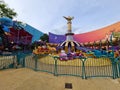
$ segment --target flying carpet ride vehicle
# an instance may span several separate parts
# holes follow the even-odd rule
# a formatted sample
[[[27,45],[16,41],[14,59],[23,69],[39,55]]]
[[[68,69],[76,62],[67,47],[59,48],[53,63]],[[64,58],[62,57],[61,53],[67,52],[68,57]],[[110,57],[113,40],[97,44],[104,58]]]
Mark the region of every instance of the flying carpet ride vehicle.
[[[55,52],[56,52],[56,48],[48,46],[39,46],[36,48],[35,46],[35,49],[33,51],[34,54],[51,54]]]

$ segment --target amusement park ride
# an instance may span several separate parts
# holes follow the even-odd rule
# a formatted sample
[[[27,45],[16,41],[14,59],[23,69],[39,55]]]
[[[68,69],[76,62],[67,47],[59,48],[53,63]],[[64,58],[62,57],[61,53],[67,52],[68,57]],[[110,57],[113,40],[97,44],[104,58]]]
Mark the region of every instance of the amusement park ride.
[[[71,26],[72,22],[71,21],[75,18],[73,17],[69,17],[71,16],[65,17],[65,16],[63,17],[67,20],[67,24],[68,28],[66,35],[65,33],[66,37],[66,40],[61,43],[61,44],[56,47],[56,48],[59,47],[61,48],[59,49],[64,49],[66,53],[68,53],[72,51],[73,52],[74,52],[78,49],[75,47],[79,47],[80,46],[78,42],[73,39],[74,32],[73,34],[72,31],[72,24]],[[45,52],[44,53],[48,53],[52,51],[52,50],[55,51],[56,49],[52,47],[51,48],[48,44],[48,46],[45,46],[47,47],[41,50],[42,47],[35,48],[35,50],[33,52],[37,54],[43,53],[43,52],[40,51],[44,50]],[[47,48],[48,47],[50,48]]]
[[[32,37],[32,35],[26,31],[24,29],[21,23],[19,25],[18,21],[13,21],[9,18],[5,17],[1,17],[0,20],[0,51],[12,51],[18,49],[22,48],[21,47],[23,48],[27,45],[31,43]]]
[[[55,48],[55,49],[53,49],[54,52],[55,50],[56,49],[57,53],[59,53],[64,50],[64,53],[68,54],[72,52],[77,52],[84,51],[82,52],[93,51],[93,49],[96,54],[98,50],[98,52],[103,52],[100,50],[108,50],[106,51],[111,50],[113,51],[113,46],[114,42],[118,42],[116,40],[116,35],[112,34],[114,33],[113,31],[111,34],[110,30],[106,31],[109,32],[109,36],[108,34],[106,38],[103,33],[102,37],[102,39],[104,35],[104,39],[101,40],[101,39],[97,41],[93,41],[91,44],[91,42],[87,42],[87,45],[86,43],[82,44],[81,43],[76,41],[75,39],[74,41],[74,33],[72,31],[72,19],[73,21],[74,17],[69,17],[71,16],[65,17],[64,15],[64,17],[67,21],[67,33],[65,34],[66,38],[66,39],[67,40],[63,41],[56,46],[54,47],[52,47],[49,45],[47,45],[45,49],[45,46],[43,50],[43,47],[38,47],[40,48],[36,47],[35,50],[32,51],[37,54],[41,54],[42,53],[41,51],[44,50],[45,52],[43,53],[48,53],[52,51],[53,50],[50,48]],[[102,34],[102,31],[99,30],[99,32],[101,32],[101,34],[99,36]],[[89,38],[85,38],[87,39],[91,38],[92,37],[87,37]],[[120,35],[117,35],[117,37],[118,36]],[[83,38],[84,40],[84,37],[82,37]],[[49,47],[49,50],[48,48]],[[42,48],[42,50],[41,49]]]
[[[75,18],[73,17],[69,17],[71,16],[65,17],[65,16],[63,17],[67,20],[67,24],[68,28],[66,35],[65,33],[66,37],[66,40],[60,44],[61,45],[59,46],[64,48],[66,53],[68,53],[72,51],[76,51],[77,49],[78,48],[75,48],[80,46],[78,42],[73,39],[74,32],[73,34],[72,31],[72,22],[71,21]]]
[[[56,52],[57,54],[64,50],[64,53],[68,54],[72,52],[81,52],[81,51],[85,52],[85,50],[88,51],[92,51],[93,49],[95,53],[95,51],[96,47],[95,47],[96,45],[100,47],[102,47],[103,43],[102,45],[101,40],[96,43],[96,42],[93,44],[90,43],[81,45],[81,43],[76,41],[75,39],[74,41],[74,33],[72,31],[72,19],[73,21],[74,17],[69,17],[71,16],[65,17],[64,15],[64,17],[67,21],[67,33],[65,34],[66,38],[66,40],[61,43],[60,43],[56,45],[51,45],[50,43],[46,43],[45,45],[35,47],[33,51],[34,54],[47,54],[54,53]],[[11,19],[7,18],[3,18],[5,17],[1,18],[0,19],[0,50],[11,50],[13,49],[13,45],[10,41],[9,43],[9,38],[7,37],[9,37],[8,33],[10,33],[11,34],[9,28],[10,27],[16,28],[15,29],[14,33],[15,32],[17,31],[17,35],[14,35],[16,36],[12,38],[15,38],[16,39],[16,43],[19,44],[18,42],[20,42],[20,38],[26,37],[27,34],[25,32],[26,31],[22,30],[22,27],[16,24],[17,25],[13,25],[13,21]],[[112,48],[111,50],[114,51],[113,46],[113,45],[116,39],[116,42],[118,42],[120,35],[118,32],[112,32],[112,34],[109,34],[109,37],[107,37],[107,42],[105,45],[108,46],[106,44],[109,44],[108,47],[107,51],[109,49],[110,49],[109,46],[113,47]],[[21,33],[21,35],[25,35],[20,37],[19,38],[19,34]],[[99,52],[101,50],[103,50],[99,48]],[[92,47],[94,46],[95,48],[91,48],[92,45]],[[31,37],[30,39],[31,41],[32,36],[29,37]],[[22,31],[24,31],[24,32],[19,32]],[[22,41],[24,42],[26,42],[27,41]],[[25,46],[25,43],[24,44],[23,46]],[[10,36],[11,39],[12,36]],[[7,31],[7,35],[6,33]],[[19,29],[21,30],[18,30]],[[97,49],[98,51],[98,48]]]
[[[10,33],[9,27],[13,25],[13,23],[11,19],[10,18],[2,17],[4,18],[0,18],[0,40],[1,38],[0,43],[0,50],[9,49],[10,49],[10,46],[9,41],[7,35],[9,35],[9,31]]]

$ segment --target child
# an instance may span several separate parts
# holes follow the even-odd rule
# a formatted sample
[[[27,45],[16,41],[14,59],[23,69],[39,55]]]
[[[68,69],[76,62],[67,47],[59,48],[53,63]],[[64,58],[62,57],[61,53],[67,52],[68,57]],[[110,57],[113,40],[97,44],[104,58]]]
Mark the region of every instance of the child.
[[[64,50],[61,50],[61,52],[59,56],[60,56],[60,60],[68,60],[67,54],[66,54]]]

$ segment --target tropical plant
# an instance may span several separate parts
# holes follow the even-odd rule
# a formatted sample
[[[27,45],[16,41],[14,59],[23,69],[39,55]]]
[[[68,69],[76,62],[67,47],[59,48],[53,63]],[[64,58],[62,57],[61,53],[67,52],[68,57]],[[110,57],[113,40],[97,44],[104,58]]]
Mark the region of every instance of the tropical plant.
[[[13,17],[17,16],[17,14],[14,10],[14,9],[9,8],[7,4],[2,0],[0,0],[0,17],[8,17],[12,19],[13,19]]]

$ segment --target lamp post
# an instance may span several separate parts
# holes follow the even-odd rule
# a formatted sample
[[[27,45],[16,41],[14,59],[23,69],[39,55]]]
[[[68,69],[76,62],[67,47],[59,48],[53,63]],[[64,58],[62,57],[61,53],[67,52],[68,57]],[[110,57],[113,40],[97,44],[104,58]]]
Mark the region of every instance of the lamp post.
[[[113,43],[113,39],[112,41],[113,38],[114,30],[110,31],[112,32],[110,38],[110,42],[112,49],[112,54],[114,52]]]
[[[99,45],[100,43],[100,50],[102,50],[101,46],[102,47],[101,39]]]
[[[96,42],[94,40],[93,46],[94,44],[94,49],[96,49]]]

